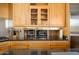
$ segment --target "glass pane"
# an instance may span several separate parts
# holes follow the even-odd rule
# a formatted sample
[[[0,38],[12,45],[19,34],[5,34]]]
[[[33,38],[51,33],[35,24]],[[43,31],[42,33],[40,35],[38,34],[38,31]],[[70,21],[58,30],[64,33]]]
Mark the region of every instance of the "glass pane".
[[[31,25],[37,25],[37,15],[38,17],[37,9],[31,9]]]
[[[31,40],[34,39],[35,39],[35,30],[28,30],[27,33],[27,39],[30,39],[28,40],[32,39]]]
[[[47,39],[47,30],[37,30],[37,39]]]

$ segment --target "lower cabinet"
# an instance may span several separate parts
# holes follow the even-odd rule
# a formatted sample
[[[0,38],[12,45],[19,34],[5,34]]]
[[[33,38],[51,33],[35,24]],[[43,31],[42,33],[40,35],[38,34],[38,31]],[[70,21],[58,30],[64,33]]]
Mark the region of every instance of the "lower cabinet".
[[[69,48],[69,43],[70,45],[69,41],[51,41],[50,44],[51,45],[50,48]]]
[[[0,42],[0,55],[1,55],[5,52],[9,50],[10,46],[9,42]]]
[[[11,41],[9,42],[0,44],[0,54],[2,54],[2,53],[6,54],[10,54],[19,55],[19,54],[23,55],[27,54],[25,55],[44,55],[51,54],[53,52],[61,52],[68,51],[68,50],[70,47],[70,41]],[[3,52],[7,52],[5,53]],[[2,46],[2,44],[3,44],[3,45]]]
[[[64,51],[68,51],[70,47],[70,41],[51,41],[50,46],[51,49],[53,49],[51,50],[56,52],[60,51],[60,52]]]
[[[50,41],[29,41],[29,48],[31,49],[35,49],[33,48],[37,49],[35,48],[40,49],[50,49]]]
[[[9,48],[14,49],[21,49],[24,48],[22,49],[27,48],[29,47],[29,43],[26,41],[11,41],[10,45],[11,43],[11,47]]]
[[[12,49],[13,48],[22,48],[35,49],[55,49],[53,48],[58,49],[69,49],[70,47],[70,41],[14,41],[10,43]]]

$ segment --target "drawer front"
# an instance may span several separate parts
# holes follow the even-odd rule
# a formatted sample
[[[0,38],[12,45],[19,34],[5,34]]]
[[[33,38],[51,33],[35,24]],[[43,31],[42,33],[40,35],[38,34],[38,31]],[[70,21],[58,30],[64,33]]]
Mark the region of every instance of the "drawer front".
[[[36,49],[49,49],[50,47],[50,41],[31,41],[30,40],[29,45],[30,50],[31,48]]]
[[[28,42],[26,41],[13,41],[15,42],[11,42],[11,48],[17,49],[18,48],[28,48],[29,46]]]
[[[67,41],[54,41],[52,42],[51,42],[50,46],[51,44],[51,48],[69,48],[69,42]]]

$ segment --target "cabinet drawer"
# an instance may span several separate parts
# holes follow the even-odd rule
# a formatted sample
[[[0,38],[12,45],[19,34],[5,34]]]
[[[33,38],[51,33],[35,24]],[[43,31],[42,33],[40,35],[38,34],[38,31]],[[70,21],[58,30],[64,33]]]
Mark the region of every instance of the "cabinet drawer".
[[[51,45],[51,48],[69,48],[69,42],[67,41],[52,41],[50,45]]]
[[[11,48],[17,49],[18,48],[28,48],[29,46],[28,42],[26,41],[13,41],[15,42],[11,42]]]
[[[0,53],[2,53],[6,51],[11,47],[8,46],[10,46],[9,42],[1,42],[0,45]]]
[[[29,44],[29,48],[38,49],[49,49],[50,47],[50,41],[30,41]]]

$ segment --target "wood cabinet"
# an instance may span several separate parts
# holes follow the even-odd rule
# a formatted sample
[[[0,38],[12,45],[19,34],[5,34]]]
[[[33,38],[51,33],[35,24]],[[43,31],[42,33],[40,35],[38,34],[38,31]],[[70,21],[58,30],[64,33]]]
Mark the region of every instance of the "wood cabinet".
[[[29,8],[30,12],[30,26],[49,26],[49,22],[48,24],[49,20],[49,10],[48,5],[44,4],[40,4],[42,3],[35,5],[31,5],[30,3],[30,10]]]
[[[8,3],[0,3],[0,18],[8,19],[10,17],[8,16],[9,12]]]
[[[50,41],[29,41],[29,49],[50,49]]]
[[[35,49],[69,49],[70,47],[70,41],[10,41],[10,43],[7,43],[7,45],[14,49],[20,48],[24,48]],[[9,44],[10,44],[10,45],[9,46]]]
[[[25,50],[29,49],[30,50],[34,49],[38,49],[41,50],[39,49],[44,50],[48,50],[48,51],[52,50],[53,52],[54,48],[56,52],[59,50],[64,51],[68,51],[69,48],[70,50],[70,41],[8,41],[0,43],[0,53],[2,53],[11,49],[11,50],[22,49],[27,49]]]
[[[20,41],[22,42],[18,41],[14,41],[12,42],[12,41],[6,45],[10,44],[11,48],[15,48],[15,49],[19,48],[23,48],[36,49],[52,49],[57,48],[64,49],[68,49],[69,47],[69,42],[67,41]]]
[[[27,20],[28,20],[27,16],[28,17],[27,13],[28,15],[28,8],[29,10],[28,5],[30,4],[25,4],[17,3],[19,4],[15,3],[13,5],[13,25],[16,26],[22,26],[20,27],[25,26],[26,26],[28,22]]]
[[[64,3],[51,3],[50,5],[49,3],[50,11],[50,26],[60,26],[61,27],[65,25],[66,15],[66,4]]]
[[[58,26],[63,27],[64,26],[66,21],[65,22],[66,18],[66,5],[68,4],[62,3],[52,3],[46,4],[42,5],[44,4],[32,5],[29,3],[25,3],[27,4],[23,3],[23,4],[20,3],[16,4],[18,3],[14,3],[13,6],[13,19],[14,23],[13,21],[14,26]]]
[[[50,44],[50,48],[53,49],[61,49],[68,50],[70,47],[70,41],[51,41]]]
[[[48,7],[45,5],[46,6],[42,5],[44,6],[41,5],[41,7],[39,3],[39,5],[31,6],[30,3],[25,3],[27,4],[22,3],[24,4],[18,3],[19,4],[15,3],[13,5],[13,23],[15,27],[16,27],[20,26],[18,27],[26,26],[47,26],[49,24],[48,21],[48,13],[49,15],[48,11]]]
[[[10,41],[10,48],[12,49],[16,49],[27,48],[29,47],[29,45],[28,41]]]
[[[10,46],[10,42],[1,42],[0,45],[0,55],[5,52],[9,50]]]

